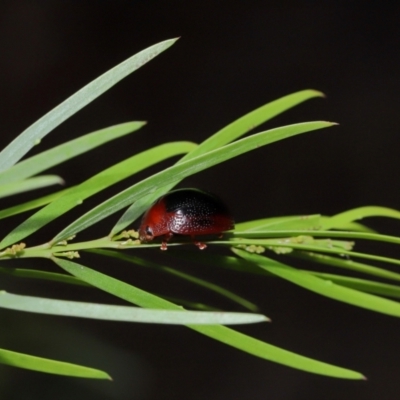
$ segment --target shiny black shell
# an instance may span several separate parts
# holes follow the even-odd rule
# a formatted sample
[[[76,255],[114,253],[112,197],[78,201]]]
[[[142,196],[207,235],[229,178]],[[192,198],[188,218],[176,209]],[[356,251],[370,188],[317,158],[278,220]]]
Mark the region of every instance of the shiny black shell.
[[[191,189],[180,189],[172,191],[161,197],[143,216],[139,232],[141,240],[151,240],[156,236],[177,234],[182,235],[189,235],[193,237],[197,235],[219,234],[234,227],[234,221],[233,217],[225,203],[215,195],[198,189],[189,188]]]

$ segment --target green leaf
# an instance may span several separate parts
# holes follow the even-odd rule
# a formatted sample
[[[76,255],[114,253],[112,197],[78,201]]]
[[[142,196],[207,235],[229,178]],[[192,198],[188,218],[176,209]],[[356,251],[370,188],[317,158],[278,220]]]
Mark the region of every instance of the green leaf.
[[[212,254],[208,254],[204,252],[196,253],[181,250],[178,252],[169,252],[168,255],[189,261],[218,267],[222,267],[230,270],[248,274],[249,273],[267,276],[270,277],[275,275],[251,262],[235,257]],[[400,286],[393,285],[362,279],[349,277],[336,274],[324,273],[308,270],[300,270],[321,278],[329,280],[340,285],[375,294],[398,298],[400,298]],[[360,265],[354,271],[368,273],[385,278],[392,278],[390,274],[394,274],[399,281],[400,275],[393,272],[363,264],[357,263],[350,260],[345,260],[320,254],[312,254],[301,252],[294,252],[289,254],[291,255],[315,262],[335,266],[342,266],[335,263],[356,264]],[[352,270],[351,266],[346,266],[345,268]],[[326,261],[320,261],[326,259]]]
[[[307,89],[288,95],[268,103],[256,109],[234,121],[201,143],[199,147],[183,158],[187,160],[219,148],[233,141],[278,115],[294,107],[307,100],[318,97],[324,97],[324,93],[314,90]]]
[[[16,295],[0,291],[0,307],[3,308],[27,312],[64,316],[117,321],[148,323],[185,325],[183,324],[220,324],[224,325],[237,324],[247,324],[261,322],[268,320],[262,315],[258,314],[234,312],[209,312],[203,311],[151,310],[134,307],[59,300],[37,297]]]
[[[398,219],[400,219],[400,212],[396,210],[384,207],[374,206],[365,206],[340,213],[324,220],[321,228],[325,230],[339,228],[346,224],[350,222],[356,221],[368,217],[388,217]]]
[[[290,237],[275,239],[258,239],[241,237],[239,238],[234,238],[228,241],[219,240],[212,243],[235,246],[245,245],[260,246],[282,253],[282,249],[286,253],[294,252],[292,250],[301,250],[311,252],[317,252],[333,254],[344,257],[347,256],[383,262],[398,265],[400,265],[400,260],[393,258],[371,254],[356,252],[351,250],[355,242],[333,240],[331,239],[317,240],[310,236],[306,236],[302,235],[297,237],[294,236]],[[389,236],[390,240],[399,240],[399,238]],[[382,241],[384,235],[379,235]],[[354,232],[357,235],[361,235],[361,233]],[[246,232],[247,236],[250,232]],[[332,231],[332,234],[337,232]],[[314,233],[317,235],[318,231]],[[272,232],[268,232],[270,235]]]
[[[237,223],[234,229],[239,232],[242,231],[266,231],[295,230],[312,230],[312,231],[320,229],[320,214],[315,215],[295,216],[275,217]]]
[[[23,180],[72,158],[89,151],[103,144],[137,130],[143,126],[146,122],[128,122],[103,129],[87,134],[43,152],[37,155],[20,162],[9,169],[0,173],[0,184],[3,185],[7,183]]]
[[[64,274],[42,271],[38,270],[17,268],[4,267],[0,267],[0,273],[2,273],[20,278],[27,278],[40,279],[59,282],[62,283],[72,284],[86,286],[91,286],[86,283],[72,276]]]
[[[166,273],[205,288],[218,294],[232,301],[253,312],[258,311],[258,307],[256,305],[240,296],[220,286],[186,273],[177,270],[173,268],[153,263],[145,259],[135,256],[127,254],[123,254],[120,252],[101,249],[96,249],[89,252],[115,258],[138,265],[154,269],[157,271]]]
[[[17,367],[42,372],[73,377],[99,379],[106,379],[111,380],[111,377],[106,373],[102,371],[78,365],[29,355],[15,352],[3,349],[0,349],[0,363],[10,366]]]
[[[318,230],[322,229],[331,217],[327,217],[316,214],[317,215],[293,216],[271,217],[257,220],[241,222],[242,223],[235,223],[237,231],[253,230],[270,230],[275,224],[277,230],[292,229],[307,229]],[[348,222],[334,228],[336,229],[354,231],[369,232],[373,233],[373,230],[365,226],[355,222]],[[285,223],[288,226],[285,228]]]
[[[235,230],[240,231],[250,231],[256,229],[261,226],[268,226],[269,224],[273,224],[281,222],[285,222],[293,219],[294,218],[302,218],[299,216],[281,216],[277,217],[271,217],[263,218],[255,220],[246,221],[235,223]]]
[[[73,235],[81,231],[112,214],[131,204],[144,196],[154,192],[160,187],[168,185],[222,162],[265,145],[273,143],[280,140],[303,133],[332,126],[333,123],[319,121],[298,124],[282,127],[259,133],[235,142],[218,149],[168,168],[134,185],[104,202],[99,205],[76,220],[57,235],[52,242],[57,242]]]
[[[64,184],[63,179],[58,176],[54,175],[45,175],[36,177],[17,182],[8,183],[1,186],[0,193],[0,198],[1,198],[41,188],[57,184]]]
[[[258,357],[312,373],[346,379],[365,379],[360,373],[321,362],[290,352],[248,336],[223,326],[217,325],[206,326],[194,325],[188,325],[189,328],[223,343]],[[172,303],[120,281],[71,261],[55,258],[54,261],[62,268],[73,275],[100,289],[124,299],[145,308],[154,308],[174,310],[181,310],[182,308]]]
[[[204,141],[195,149],[180,159],[177,164],[184,162],[211,151],[219,148],[233,141],[274,117],[303,102],[312,98],[325,96],[322,93],[314,90],[304,90],[283,97],[267,104],[241,117],[225,127]],[[139,217],[154,201],[167,192],[177,184],[180,180],[176,180],[170,184],[157,189],[154,193],[149,194],[139,199],[131,205],[121,217],[111,231],[109,236],[113,236],[124,229]]]
[[[391,300],[386,299],[334,284],[331,280],[325,280],[288,266],[278,262],[256,254],[251,254],[245,251],[237,249],[231,249],[234,253],[248,261],[251,261],[267,271],[301,287],[326,297],[349,304],[370,310],[393,316],[400,317],[400,304]]]
[[[131,73],[142,66],[175,43],[176,39],[171,39],[159,43],[144,50],[131,57],[100,76],[77,92],[45,115],[25,130],[4,149],[0,153],[0,171],[4,171],[16,163],[36,144],[46,135],[59,125]]]
[[[320,216],[320,223],[321,228],[326,226],[327,228],[324,229],[335,229],[351,231],[356,231],[365,232],[376,233],[376,231],[362,224],[355,222],[344,222],[341,224],[331,228],[329,228],[330,224],[329,220],[333,217],[324,216]]]
[[[289,367],[298,369],[307,372],[336,378],[349,379],[366,379],[363,375],[358,372],[352,370],[346,369],[305,357],[261,341],[229,328],[222,326],[199,326],[197,327],[189,327],[202,334],[257,357],[281,364]]]
[[[68,189],[64,189],[60,191],[38,198],[15,206],[10,207],[6,209],[0,210],[0,219],[2,219],[15,215],[37,208],[38,208],[51,202],[64,195],[68,190],[72,190],[72,186]]]
[[[348,287],[365,292],[368,292],[373,294],[386,296],[400,299],[400,286],[372,281],[358,278],[350,277],[334,274],[326,273],[322,273],[314,271],[303,271],[316,276],[326,280],[329,280],[339,285]]]
[[[367,232],[349,231],[336,231],[314,230],[311,228],[306,230],[300,229],[285,230],[282,228],[289,227],[290,224],[285,222],[275,225],[271,224],[266,228],[262,227],[244,231],[239,231],[238,226],[233,233],[235,236],[245,238],[278,238],[289,243],[291,242],[286,238],[296,239],[296,237],[305,236],[332,238],[361,239],[375,241],[380,241],[395,244],[400,244],[400,237]],[[297,243],[294,240],[293,243]],[[301,241],[297,242],[301,244]]]
[[[235,257],[212,254],[208,254],[204,252],[198,253],[180,250],[179,252],[169,252],[168,255],[189,261],[218,267],[222,267],[230,270],[248,274],[249,273],[267,276],[276,276],[251,262]],[[400,298],[400,286],[381,283],[363,279],[344,276],[336,274],[325,273],[308,270],[300,270],[324,279],[330,280],[335,283],[355,289],[379,295]],[[295,251],[289,255],[302,258],[318,263],[341,267],[360,272],[362,272],[388,279],[393,279],[392,273],[400,281],[400,274],[364,264],[357,263],[351,260],[346,260],[319,254],[314,254]],[[345,266],[341,266],[342,262]]]
[[[43,226],[80,204],[87,198],[136,173],[156,163],[171,157],[184,153],[193,149],[196,145],[189,142],[175,142],[163,144],[133,156],[95,175],[79,185],[72,188],[65,194],[37,212],[21,224],[6,236],[0,244],[0,247],[6,247],[28,236]]]
[[[322,264],[342,268],[360,273],[376,276],[385,279],[397,280],[400,281],[400,274],[396,272],[373,266],[363,263],[357,262],[351,259],[344,259],[342,258],[329,256],[325,254],[321,254],[309,252],[294,251],[290,254],[292,256],[304,259],[315,263]]]

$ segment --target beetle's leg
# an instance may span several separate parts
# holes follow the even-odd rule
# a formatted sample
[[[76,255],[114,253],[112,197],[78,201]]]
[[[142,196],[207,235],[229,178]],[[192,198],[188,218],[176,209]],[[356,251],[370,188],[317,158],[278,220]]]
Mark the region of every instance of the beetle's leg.
[[[160,249],[164,251],[167,250],[167,243],[171,238],[173,235],[174,234],[170,232],[166,234],[165,233]]]
[[[205,249],[207,246],[206,244],[195,240],[195,236],[193,234],[191,237],[193,241],[194,244],[201,250]]]

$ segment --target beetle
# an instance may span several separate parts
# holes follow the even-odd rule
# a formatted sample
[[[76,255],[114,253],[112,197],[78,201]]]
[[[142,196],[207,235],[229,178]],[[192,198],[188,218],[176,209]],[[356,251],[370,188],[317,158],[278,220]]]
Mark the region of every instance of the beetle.
[[[194,243],[201,250],[207,247],[205,243],[196,241],[195,236],[200,235],[218,234],[219,236],[223,232],[234,228],[234,220],[227,206],[215,195],[198,189],[190,188],[174,190],[159,198],[146,212],[142,218],[139,230],[139,237],[141,241],[146,242],[150,241],[159,236],[163,236],[161,250],[167,250],[167,242],[171,239],[174,234],[180,235],[191,236]]]

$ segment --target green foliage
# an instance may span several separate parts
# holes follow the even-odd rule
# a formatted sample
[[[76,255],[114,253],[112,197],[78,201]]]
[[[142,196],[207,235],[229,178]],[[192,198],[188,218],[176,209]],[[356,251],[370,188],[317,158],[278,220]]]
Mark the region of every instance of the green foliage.
[[[307,100],[324,96],[318,91],[304,90],[266,104],[233,122],[198,145],[190,142],[165,143],[132,156],[122,161],[116,160],[114,165],[75,186],[0,211],[0,218],[9,218],[28,211],[38,209],[1,239],[0,261],[38,257],[50,259],[59,271],[52,272],[30,268],[11,268],[12,262],[0,268],[0,273],[12,275],[17,279],[39,279],[62,285],[82,285],[106,292],[129,303],[121,306],[36,297],[0,292],[0,307],[17,311],[75,317],[146,323],[180,324],[222,343],[261,358],[312,373],[346,379],[364,379],[361,373],[336,366],[287,351],[222,325],[262,322],[269,319],[257,313],[257,305],[225,288],[169,266],[152,262],[134,253],[144,248],[159,248],[157,244],[141,244],[136,231],[123,231],[134,222],[152,202],[186,177],[245,153],[286,138],[335,125],[325,121],[305,122],[264,131],[241,138],[245,134],[274,117]],[[399,265],[400,260],[377,254],[360,253],[353,250],[355,240],[381,241],[394,245],[400,244],[400,238],[378,233],[357,221],[364,218],[377,216],[400,219],[400,211],[370,206],[347,211],[331,217],[318,215],[273,217],[239,223],[225,239],[214,240],[207,243],[226,247],[232,255],[218,256],[203,252],[176,251],[173,255],[188,260],[250,274],[257,274],[264,279],[280,278],[320,295],[355,306],[396,317],[400,316],[400,286],[396,285],[400,275],[374,263]],[[22,133],[0,153],[0,197],[62,182],[60,177],[39,174],[60,163],[140,129],[145,122],[129,122],[85,135],[21,161],[22,157],[47,134],[110,87],[172,45],[175,40],[168,40],[144,50],[99,77],[44,116]],[[110,260],[117,260],[170,275],[188,285],[196,285],[224,297],[248,311],[244,312],[216,311],[212,305],[193,303],[186,299],[171,301],[73,261],[86,251],[93,252]],[[177,155],[184,156],[175,164],[114,194],[60,229],[54,238],[45,237],[39,246],[29,246],[30,236],[42,227],[63,215],[86,199],[161,161]],[[38,371],[75,377],[110,379],[106,372],[2,349],[0,353],[0,363]],[[122,216],[98,237],[86,242],[77,242],[74,235],[125,208]],[[299,269],[288,265],[296,257],[320,266],[325,264],[337,269],[338,273]],[[348,277],[340,271],[351,271],[355,277]],[[180,246],[186,244],[176,241],[171,245]],[[377,281],[372,278],[388,280],[392,283]],[[187,311],[181,304],[196,309]],[[130,248],[135,255],[123,253]],[[273,258],[279,253],[279,262]]]
[[[0,294],[0,307],[20,311],[53,315],[96,319],[118,321],[150,323],[179,324],[177,325],[190,324],[205,324],[215,323],[228,324],[244,324],[267,321],[267,318],[259,314],[212,312],[207,313],[196,311],[191,311],[181,312],[181,310],[163,311],[152,307],[148,310],[135,307],[100,304],[84,302],[58,300],[29,296],[15,295],[2,291]],[[65,260],[57,260],[61,267],[65,267],[66,270],[73,268],[72,262]],[[114,294],[121,298],[121,287]],[[127,290],[133,290],[130,286]],[[86,282],[82,278],[81,281]],[[80,265],[78,268],[82,269]]]
[[[0,349],[0,363],[11,366],[23,368],[41,372],[68,376],[73,377],[99,379],[111,379],[107,373],[94,369],[72,364],[29,355],[15,352],[3,349]]]

